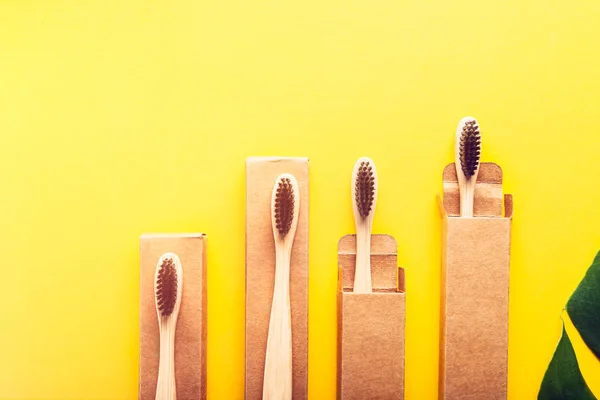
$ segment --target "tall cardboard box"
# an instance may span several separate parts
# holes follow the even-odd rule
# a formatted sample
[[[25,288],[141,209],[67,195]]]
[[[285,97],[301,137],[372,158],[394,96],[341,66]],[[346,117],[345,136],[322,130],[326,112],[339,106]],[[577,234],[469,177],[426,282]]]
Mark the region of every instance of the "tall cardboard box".
[[[442,257],[440,331],[439,400],[502,400],[507,398],[509,274],[511,229],[513,210],[512,195],[502,195],[502,171],[498,165],[491,163],[482,163],[476,185],[473,218],[459,218],[459,197],[455,166],[451,164],[446,167],[443,174],[444,194],[440,207],[442,222]]]
[[[284,173],[290,173],[297,179],[300,193],[300,210],[297,228],[292,250],[290,270],[290,292],[292,335],[293,400],[305,400],[308,396],[308,209],[309,195],[308,158],[256,157],[247,159],[246,168],[246,311],[245,338],[245,400],[262,400],[263,381],[267,341],[275,274],[275,251],[271,220],[271,197],[274,184],[278,176]]]

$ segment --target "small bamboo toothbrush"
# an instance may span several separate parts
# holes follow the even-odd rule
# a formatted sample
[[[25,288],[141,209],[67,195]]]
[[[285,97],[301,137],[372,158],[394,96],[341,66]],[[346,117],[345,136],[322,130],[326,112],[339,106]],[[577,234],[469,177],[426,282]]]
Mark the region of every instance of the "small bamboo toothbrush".
[[[292,400],[292,340],[290,294],[290,258],[298,221],[299,209],[299,189],[297,181],[292,175],[284,174],[277,177],[272,194],[271,207],[271,217],[276,253],[276,266],[274,288],[267,344],[264,375],[263,394],[263,400]]]
[[[456,134],[456,147],[455,162],[460,194],[460,213],[461,217],[473,217],[474,193],[479,170],[481,147],[481,137],[479,125],[473,117],[465,117],[459,123]]]
[[[160,348],[159,367],[155,400],[176,400],[175,361],[175,335],[182,294],[182,268],[180,260],[175,253],[166,253],[161,256],[157,264],[155,275],[155,300],[160,336]]]
[[[372,160],[365,157],[358,159],[354,167],[352,178],[352,188],[353,210],[356,228],[356,261],[354,287],[354,293],[368,293],[372,292],[371,276],[370,255],[371,233],[377,198],[378,184],[376,169]]]

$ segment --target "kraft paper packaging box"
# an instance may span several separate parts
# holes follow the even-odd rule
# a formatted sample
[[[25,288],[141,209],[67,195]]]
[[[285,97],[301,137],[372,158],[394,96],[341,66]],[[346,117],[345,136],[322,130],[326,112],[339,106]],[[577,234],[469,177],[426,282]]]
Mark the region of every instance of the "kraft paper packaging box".
[[[371,235],[371,270],[373,293],[359,294],[353,293],[354,278],[356,261],[356,235],[345,235],[338,244],[339,275],[338,282],[338,314],[337,399],[342,400],[359,400],[370,399],[391,400],[404,398],[404,349],[405,327],[405,298],[404,270],[397,267],[397,244],[394,238],[388,235]]]
[[[182,269],[182,295],[175,335],[175,377],[177,398],[189,400],[206,400],[206,339],[207,335],[206,246],[207,237],[203,234],[146,234],[140,238],[140,349],[139,400],[155,400],[159,364],[160,340],[159,328],[155,303],[154,280],[158,260],[165,253],[174,253],[180,258]]]
[[[509,273],[511,226],[513,209],[512,196],[502,194],[502,170],[497,164],[482,162],[475,192],[473,218],[459,217],[459,196],[455,165],[450,163],[443,172],[444,195],[440,207],[442,222],[442,257],[440,331],[439,398],[443,400],[490,400],[507,399]],[[504,198],[504,217],[501,203]]]
[[[292,338],[293,400],[303,400],[308,398],[308,215],[309,190],[307,158],[257,158],[247,158],[246,169],[246,314],[245,337],[245,400],[262,400],[264,368],[275,273],[275,248],[271,220],[271,198],[274,185],[278,176],[284,173],[292,174],[298,182],[300,194],[300,210],[296,233],[292,250],[290,272],[290,291]]]

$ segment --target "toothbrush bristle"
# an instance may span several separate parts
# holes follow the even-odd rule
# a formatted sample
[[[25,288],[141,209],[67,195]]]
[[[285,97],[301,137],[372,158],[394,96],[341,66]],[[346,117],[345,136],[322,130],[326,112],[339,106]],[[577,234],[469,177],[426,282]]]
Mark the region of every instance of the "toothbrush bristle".
[[[461,168],[466,178],[468,179],[474,175],[479,167],[481,143],[481,137],[478,124],[474,119],[470,121],[467,121],[463,127],[460,139],[460,144],[459,155]]]
[[[368,161],[361,161],[361,162],[356,175],[355,190],[355,200],[359,213],[362,218],[367,218],[372,209],[375,195],[375,179],[372,164]]]
[[[174,309],[177,298],[177,273],[173,258],[165,258],[163,261],[158,272],[156,287],[156,301],[160,314],[165,317],[171,315]]]
[[[275,215],[276,228],[281,236],[285,236],[290,231],[294,216],[294,207],[295,203],[294,196],[294,190],[291,182],[289,178],[281,178],[278,183],[278,186],[276,190],[274,211]]]

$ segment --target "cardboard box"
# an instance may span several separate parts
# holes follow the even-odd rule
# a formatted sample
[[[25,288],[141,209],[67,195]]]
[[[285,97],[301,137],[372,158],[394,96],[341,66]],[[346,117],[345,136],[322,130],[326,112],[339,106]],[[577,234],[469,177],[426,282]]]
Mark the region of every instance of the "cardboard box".
[[[444,187],[444,199],[440,203],[442,223],[442,263],[441,288],[439,387],[439,400],[490,400],[507,399],[509,273],[511,227],[513,208],[511,195],[504,196],[505,216],[502,216],[501,198],[502,172],[498,164],[482,163],[475,193],[473,218],[458,217],[459,199],[451,185],[456,179],[455,164],[448,165],[443,173]],[[495,185],[497,189],[487,190]]]
[[[292,328],[293,400],[303,400],[308,398],[308,212],[309,201],[308,158],[248,158],[246,165],[246,314],[245,339],[245,400],[262,400],[264,368],[275,273],[275,251],[271,220],[271,196],[275,181],[280,174],[287,173],[291,174],[297,179],[300,192],[300,210],[296,234],[292,250],[290,273],[290,293]]]
[[[371,235],[371,270],[373,293],[363,294],[354,294],[353,290],[356,252],[356,235],[347,235],[342,238],[338,245],[339,276],[338,281],[338,343],[337,400],[359,400],[370,399],[391,400],[404,398],[404,349],[405,327],[405,305],[406,301],[403,269],[397,268],[397,244],[394,238],[388,235]]]
[[[140,240],[140,349],[139,400],[155,400],[159,364],[160,338],[155,302],[154,283],[155,272],[158,260],[164,254],[170,252],[175,253],[180,259],[182,267],[182,296],[175,336],[175,374],[177,398],[188,400],[206,400],[206,344],[207,330],[206,259],[206,235],[200,233],[196,234],[151,234],[143,235]]]

